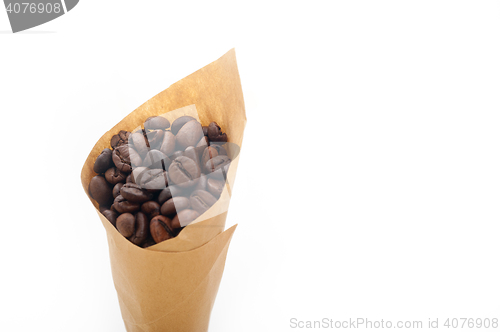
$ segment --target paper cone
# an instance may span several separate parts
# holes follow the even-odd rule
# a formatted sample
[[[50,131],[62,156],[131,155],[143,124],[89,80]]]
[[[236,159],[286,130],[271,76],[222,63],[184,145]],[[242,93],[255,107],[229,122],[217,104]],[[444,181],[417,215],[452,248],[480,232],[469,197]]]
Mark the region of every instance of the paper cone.
[[[133,244],[123,237],[99,211],[97,202],[91,200],[106,230],[113,278],[126,328],[130,332],[163,332],[167,331],[184,332],[203,332],[208,330],[210,316],[224,268],[228,247],[236,225],[224,232],[226,216],[239,157],[232,151],[227,152],[234,157],[227,175],[227,184],[218,202],[191,224],[185,227],[177,237],[144,249]],[[88,196],[88,186],[91,178],[96,175],[93,170],[93,164],[96,158],[104,148],[108,148],[111,137],[121,130],[132,131],[143,123],[147,118],[180,109],[187,112],[195,107],[200,121],[204,126],[215,120],[227,134],[228,141],[241,147],[246,119],[241,85],[236,63],[234,48],[217,60],[174,84],[136,109],[100,138],[90,153],[82,169],[81,178],[83,187]]]

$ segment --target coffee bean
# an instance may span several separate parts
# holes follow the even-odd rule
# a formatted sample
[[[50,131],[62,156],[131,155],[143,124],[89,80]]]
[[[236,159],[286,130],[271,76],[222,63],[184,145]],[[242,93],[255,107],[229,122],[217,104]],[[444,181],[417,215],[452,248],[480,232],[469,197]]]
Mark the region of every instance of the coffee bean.
[[[101,212],[101,213],[109,220],[112,225],[116,227],[116,220],[118,216],[118,213],[115,211],[108,209]]]
[[[177,145],[181,150],[185,150],[189,146],[195,146],[200,140],[203,136],[203,132],[201,126],[199,122],[195,120],[191,120],[185,124],[179,131],[176,136],[176,141]]]
[[[227,142],[227,136],[224,132],[223,134],[220,127],[216,122],[211,122],[208,127],[207,134],[208,137],[210,141],[215,142]]]
[[[164,135],[164,131],[162,130],[156,130],[148,132],[147,131],[146,135],[148,143],[150,149],[159,149],[163,141]]]
[[[150,219],[160,214],[160,205],[158,202],[154,201],[150,200],[152,201],[148,201],[142,204],[141,208],[141,212],[145,213],[148,217]]]
[[[207,184],[208,178],[206,175],[202,174],[199,178],[196,185],[193,189],[193,191],[200,190],[206,190],[207,188]]]
[[[139,184],[139,179],[142,173],[143,172],[149,169],[145,167],[137,167],[133,169],[131,175],[130,173],[131,178],[131,182]]]
[[[171,130],[172,134],[177,135],[177,134],[182,127],[188,122],[196,119],[190,116],[182,116],[178,118],[172,123]]]
[[[172,226],[174,229],[186,226],[193,221],[200,215],[197,211],[190,209],[185,209],[181,211],[172,219]]]
[[[144,128],[147,130],[164,129],[162,130],[169,128],[170,124],[169,120],[163,117],[159,116],[154,116],[146,119],[144,123]]]
[[[121,196],[122,196],[128,201],[132,203],[143,203],[152,199],[153,195],[147,191],[137,184],[131,183],[126,183],[121,187],[120,192]]]
[[[209,160],[219,155],[216,149],[210,146],[209,146],[204,149],[201,159],[202,165],[206,165]]]
[[[161,214],[166,216],[170,216],[174,215],[180,211],[184,209],[186,209],[190,207],[190,200],[186,197],[181,196],[177,196],[170,199],[165,202],[161,207]]]
[[[202,129],[204,136],[208,136],[208,126],[202,126]]]
[[[155,242],[159,243],[174,237],[174,231],[171,225],[172,220],[162,215],[159,215],[151,219],[150,226],[150,232]]]
[[[206,191],[202,190],[196,190],[191,194],[190,199],[191,207],[199,213],[201,214],[205,212],[207,210],[213,205],[214,205],[217,200],[213,195]]]
[[[126,179],[127,175],[126,173],[119,171],[116,167],[112,167],[106,171],[104,175],[106,180],[111,184],[114,186],[118,183],[124,183]]]
[[[210,173],[214,172],[217,170],[222,168],[230,163],[229,157],[225,155],[218,155],[210,159],[204,164],[206,173]]]
[[[139,179],[139,185],[143,188],[150,190],[160,190],[165,188],[168,186],[167,173],[161,169],[147,169],[140,174]]]
[[[171,160],[173,160],[180,156],[183,156],[184,155],[183,151],[175,151],[170,157]]]
[[[190,146],[186,148],[183,155],[191,159],[196,163],[199,168],[200,166],[200,157],[199,148],[198,150],[192,146]]]
[[[175,159],[171,164],[168,170],[170,179],[176,184],[183,188],[190,187],[194,186],[201,173],[199,168],[195,161],[189,158],[184,156],[180,156]]]
[[[120,196],[120,190],[123,185],[124,184],[120,182],[120,183],[115,184],[115,186],[113,188],[113,198],[116,198],[119,194]]]
[[[139,131],[134,133],[130,135],[131,140],[135,149],[139,155],[143,158],[147,153],[149,151],[149,147],[145,136],[143,131]]]
[[[133,183],[132,177],[132,173],[128,175],[125,182],[128,183]]]
[[[229,144],[228,143],[216,142],[212,142],[210,143],[210,147],[211,147],[218,151],[218,155],[227,155],[227,152],[224,146],[225,144]]]
[[[117,229],[123,236],[127,238],[133,243],[137,245],[141,245],[145,241],[149,235],[149,228],[147,216],[143,212],[139,212],[134,215],[130,213],[124,213],[119,216],[116,221],[116,225]]]
[[[113,150],[112,159],[116,167],[121,171],[126,173],[130,173],[133,167],[137,167],[142,165],[142,160],[139,154],[129,145],[125,144],[120,146]]]
[[[118,213],[132,213],[136,212],[140,210],[140,204],[138,203],[133,203],[126,200],[122,195],[118,195],[115,199],[113,203],[114,208],[115,208]]]
[[[130,135],[130,132],[123,130],[121,130],[118,134],[113,136],[111,139],[110,144],[113,149],[114,149],[124,144],[128,144],[128,140]]]
[[[207,188],[209,192],[213,195],[218,198],[221,194],[225,186],[225,181],[222,181],[214,179],[208,179],[207,182]]]
[[[112,188],[110,184],[106,180],[103,176],[99,175],[95,175],[91,180],[89,184],[89,193],[92,198],[97,201],[98,205],[110,205],[113,203]]]
[[[176,145],[175,135],[170,132],[171,131],[165,131],[162,143],[159,150],[167,156],[171,156],[174,153]]]
[[[109,148],[105,148],[101,153],[96,159],[96,160],[93,167],[95,173],[103,173],[108,169],[113,166],[112,157],[112,152]]]

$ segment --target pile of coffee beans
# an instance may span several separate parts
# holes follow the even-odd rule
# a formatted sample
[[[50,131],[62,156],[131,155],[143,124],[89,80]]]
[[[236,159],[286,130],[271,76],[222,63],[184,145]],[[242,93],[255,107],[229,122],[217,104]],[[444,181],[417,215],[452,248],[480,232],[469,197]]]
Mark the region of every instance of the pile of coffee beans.
[[[112,137],[110,143],[111,148],[104,149],[94,162],[94,170],[97,175],[92,178],[89,185],[90,196],[98,202],[100,211],[117,229],[121,234],[133,243],[144,248],[177,236],[182,228],[194,220],[214,204],[219,198],[225,185],[227,171],[231,161],[227,154],[227,137],[216,122],[212,122],[207,126],[203,126],[192,116],[181,116],[170,124],[169,120],[160,116],[148,118],[144,123],[144,127],[133,132],[121,131]]]

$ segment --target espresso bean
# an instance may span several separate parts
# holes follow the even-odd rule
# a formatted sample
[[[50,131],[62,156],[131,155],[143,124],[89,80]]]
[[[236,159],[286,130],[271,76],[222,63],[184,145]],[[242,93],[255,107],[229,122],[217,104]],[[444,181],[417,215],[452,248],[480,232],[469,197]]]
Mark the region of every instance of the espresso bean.
[[[128,183],[133,183],[132,174],[132,173],[128,175],[125,182]]]
[[[227,165],[229,165],[230,161],[229,157],[225,155],[218,155],[210,159],[204,164],[206,173],[211,173],[216,171],[226,166]]]
[[[143,188],[150,190],[160,190],[166,188],[168,185],[167,173],[160,169],[147,169],[140,174],[139,181],[139,185]]]
[[[202,165],[206,165],[209,160],[219,155],[216,149],[210,146],[209,146],[204,149],[201,159]]]
[[[120,146],[113,150],[112,159],[116,167],[121,171],[126,173],[130,173],[133,167],[137,167],[142,165],[142,160],[138,153],[129,145],[125,144]]]
[[[222,181],[214,179],[208,179],[207,182],[207,189],[213,196],[219,198],[225,186],[225,181]]]
[[[118,134],[113,136],[111,139],[110,144],[113,149],[115,149],[120,146],[124,144],[128,144],[128,140],[130,135],[130,132],[123,130],[121,130]]]
[[[113,198],[116,198],[119,194],[120,196],[120,190],[123,185],[123,183],[117,183],[113,188]]]
[[[193,189],[193,191],[200,190],[207,190],[207,184],[208,178],[205,174],[200,175],[200,176],[196,185]]]
[[[118,216],[118,213],[115,211],[108,209],[101,212],[101,213],[109,220],[112,225],[116,227],[116,220]]]
[[[193,221],[198,217],[199,217],[199,213],[197,211],[190,209],[185,209],[181,211],[172,219],[172,220],[171,224],[174,229],[186,226]]]
[[[144,166],[150,168],[150,169],[154,168],[159,169],[168,169],[171,163],[171,161],[165,154],[158,150],[154,149],[148,152],[145,157],[143,163]]]
[[[138,167],[133,169],[131,175],[130,173],[131,178],[131,182],[139,184],[139,180],[142,173],[143,172],[149,169],[145,167]]]
[[[182,116],[178,118],[172,123],[171,130],[172,134],[177,135],[177,134],[182,127],[188,122],[196,119],[190,116]]]
[[[174,231],[171,225],[172,220],[162,215],[159,215],[151,219],[150,226],[150,232],[155,242],[159,243],[174,237]]]
[[[173,183],[185,188],[194,186],[201,173],[199,168],[195,161],[189,158],[184,156],[180,156],[175,159],[171,164],[168,170],[170,179],[174,182]]]
[[[208,126],[202,126],[202,129],[204,136],[208,136]]]
[[[190,146],[186,148],[183,155],[193,160],[197,165],[198,167],[202,166],[200,164],[200,155],[199,151],[192,146]]]
[[[169,186],[161,191],[158,196],[158,201],[160,205],[161,205],[168,200],[173,197],[181,196],[182,194],[182,189],[177,186],[173,185],[169,185]]]
[[[125,213],[119,216],[116,221],[116,225],[117,229],[123,236],[127,238],[133,243],[137,245],[141,245],[148,238],[149,234],[149,226],[147,217],[143,212],[139,212],[134,215],[130,213]]]
[[[207,134],[208,137],[210,141],[215,142],[227,142],[227,136],[224,132],[223,134],[220,127],[216,122],[211,122],[208,127]]]
[[[152,201],[148,201],[142,204],[141,208],[141,212],[145,213],[148,217],[150,219],[160,214],[160,205],[158,202],[154,201],[150,200]]]
[[[148,143],[150,149],[159,149],[163,141],[164,135],[164,131],[162,130],[156,130],[148,132],[147,131],[146,135]]]
[[[219,156],[220,155],[227,155],[227,152],[224,146],[224,144],[228,144],[226,143],[216,142],[212,142],[211,141],[210,146],[216,150],[217,150]]]
[[[169,128],[170,124],[169,120],[163,117],[159,116],[154,116],[146,119],[144,123],[144,127],[146,130],[165,129]]]
[[[199,142],[203,135],[203,131],[199,122],[195,120],[191,120],[185,124],[179,131],[176,136],[176,141],[177,145],[181,150],[185,150],[189,146],[195,146]]]
[[[115,208],[118,213],[132,213],[136,212],[140,210],[140,204],[138,203],[133,203],[126,200],[123,196],[119,195],[114,199],[113,206]]]
[[[112,167],[105,172],[105,178],[108,182],[114,186],[118,183],[124,183],[126,179],[127,175],[126,173],[119,171],[116,167]]]
[[[147,191],[137,184],[131,183],[126,183],[121,187],[120,192],[121,196],[122,196],[128,201],[132,203],[143,203],[148,201],[152,199],[153,195]]]
[[[174,153],[176,145],[175,135],[170,132],[171,131],[165,131],[162,143],[159,150],[167,156],[171,156]]]
[[[112,152],[109,148],[105,148],[101,153],[96,159],[96,160],[93,167],[95,173],[103,173],[108,169],[113,166],[112,157]]]
[[[112,188],[110,184],[106,180],[103,176],[99,175],[95,175],[90,181],[89,186],[89,193],[92,198],[97,201],[98,205],[110,205],[113,203]]]
[[[161,214],[167,216],[172,216],[184,209],[186,209],[190,207],[190,200],[186,197],[181,196],[177,196],[170,199],[165,202],[161,207]]]
[[[178,151],[180,150],[176,151],[170,156],[171,161],[172,160],[173,160],[180,156],[183,156],[184,155],[183,151]]]
[[[149,150],[149,148],[146,137],[145,136],[143,131],[139,131],[134,133],[130,135],[131,140],[135,149],[142,158],[146,155]]]
[[[217,200],[213,195],[206,191],[202,190],[196,190],[191,194],[190,199],[191,207],[195,210],[200,214],[204,213],[207,210],[213,205],[214,205]]]

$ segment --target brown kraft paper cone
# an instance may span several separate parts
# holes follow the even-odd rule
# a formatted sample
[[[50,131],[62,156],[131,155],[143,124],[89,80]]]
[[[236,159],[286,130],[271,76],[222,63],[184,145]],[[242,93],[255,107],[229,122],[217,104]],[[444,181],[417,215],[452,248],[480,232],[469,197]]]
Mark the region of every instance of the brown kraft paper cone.
[[[90,198],[107,233],[112,273],[125,326],[128,332],[202,332],[207,331],[211,312],[222,276],[228,247],[237,225],[223,232],[232,188],[234,182],[239,156],[234,154],[233,160],[227,174],[227,184],[219,200],[207,211],[191,224],[185,227],[177,237],[144,249],[133,244],[121,235],[111,223],[99,212],[97,203]],[[194,109],[203,126],[215,120],[227,134],[228,141],[241,147],[246,119],[243,97],[234,48],[219,59],[179,81],[149,100],[127,116],[100,138],[90,153],[83,167],[81,175],[82,185],[88,196],[88,184],[94,175],[93,164],[96,158],[104,148],[108,148],[111,137],[121,130],[132,131],[143,123],[150,116],[165,115],[168,119],[168,112],[175,110],[190,114]],[[229,156],[235,152],[228,151]]]

